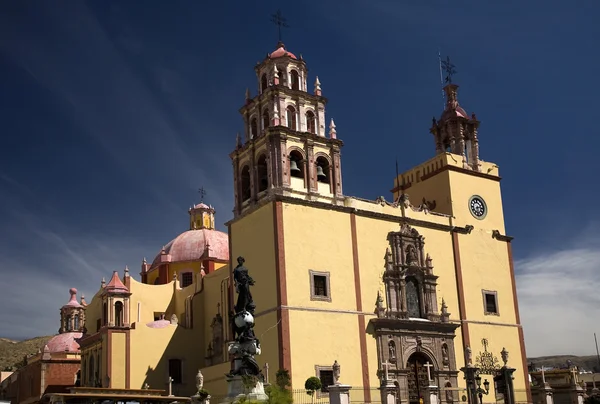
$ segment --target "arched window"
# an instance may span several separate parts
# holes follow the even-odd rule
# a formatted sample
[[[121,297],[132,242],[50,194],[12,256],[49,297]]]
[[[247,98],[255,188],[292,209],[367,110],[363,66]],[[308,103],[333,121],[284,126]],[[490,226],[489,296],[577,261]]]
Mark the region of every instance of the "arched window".
[[[316,120],[314,112],[309,110],[306,113],[307,131],[314,134],[316,133]]]
[[[103,325],[106,325],[108,322],[108,311],[107,304],[106,301],[103,305]]]
[[[409,318],[421,318],[421,306],[419,288],[418,281],[414,278],[411,277],[406,279],[406,284],[405,289],[406,293],[407,307]]]
[[[329,163],[325,157],[321,156],[316,159],[317,179],[317,181],[322,183],[329,184],[329,180],[330,170]]]
[[[263,112],[262,116],[262,120],[263,130],[266,130],[270,125],[270,118],[268,110],[265,109]]]
[[[263,74],[261,77],[261,93],[265,91],[267,89],[268,85],[267,77],[266,74]]]
[[[296,121],[296,111],[294,107],[289,105],[286,109],[286,119],[287,127],[293,130],[297,130]]]
[[[451,404],[454,402],[453,395],[452,384],[449,382],[448,381],[445,385],[446,394],[445,392],[446,398],[446,403]]]
[[[123,326],[123,303],[119,301],[118,300],[115,304],[115,326],[119,327]]]
[[[258,133],[258,129],[256,117],[254,117],[251,119],[250,132],[250,138],[252,139],[256,137]]]
[[[266,191],[268,187],[268,175],[267,160],[265,155],[261,155],[257,162],[258,187],[258,192]]]
[[[74,330],[77,331],[80,329],[80,318],[78,314],[77,313],[74,317]]]
[[[242,201],[246,201],[246,200],[250,199],[251,195],[250,172],[249,166],[244,166],[242,170],[241,171],[241,195]]]
[[[289,158],[290,170],[290,176],[298,178],[304,178],[303,169],[303,157],[298,151],[294,150],[290,154]]]
[[[290,73],[291,81],[291,88],[294,90],[299,90],[300,88],[300,82],[298,73],[296,70],[292,70]]]
[[[67,317],[66,318],[66,331],[70,332],[71,330],[72,332],[72,324],[71,317],[69,316]]]

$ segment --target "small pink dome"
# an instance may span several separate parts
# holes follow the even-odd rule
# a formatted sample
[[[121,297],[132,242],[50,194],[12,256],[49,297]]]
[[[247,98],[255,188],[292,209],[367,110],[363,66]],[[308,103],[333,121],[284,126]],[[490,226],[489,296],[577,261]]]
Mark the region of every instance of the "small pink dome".
[[[69,292],[71,296],[69,302],[64,305],[63,307],[82,307],[80,303],[77,300],[77,295],[76,297],[77,291],[77,289],[75,288],[71,288],[69,291]]]
[[[76,340],[81,338],[83,334],[80,332],[67,332],[55,336],[48,341],[46,345],[47,345],[50,353],[67,352],[71,352],[75,353],[80,351],[80,347],[78,342]]]
[[[278,45],[278,48],[269,55],[269,58],[273,59],[276,58],[287,56],[293,59],[297,59],[297,58],[293,53],[289,52],[286,50],[284,45],[280,42]]]
[[[201,229],[186,231],[175,238],[164,247],[165,254],[170,256],[169,262],[176,262],[197,261],[203,259],[214,259],[224,261],[229,261],[229,241],[228,234],[220,231],[208,229]],[[150,268],[158,266],[161,263],[162,251],[157,254]]]

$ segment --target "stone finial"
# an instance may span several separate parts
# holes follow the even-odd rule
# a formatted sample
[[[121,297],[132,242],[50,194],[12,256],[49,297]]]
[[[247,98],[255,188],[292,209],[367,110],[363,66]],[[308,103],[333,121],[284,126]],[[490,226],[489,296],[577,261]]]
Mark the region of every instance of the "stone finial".
[[[432,262],[432,258],[430,256],[428,252],[426,255],[426,264],[427,268],[433,268]]]
[[[250,100],[251,96],[250,98],[250,92],[249,88],[246,88],[245,95],[245,99],[246,101]]]
[[[177,281],[177,274],[175,273],[173,273],[173,278],[172,276],[173,281]]]
[[[465,357],[467,364],[467,366],[472,364],[472,351],[470,347],[471,346],[467,346],[465,350]]]
[[[242,146],[241,135],[240,137],[239,131],[236,136],[236,148],[241,148]]]
[[[501,352],[501,357],[506,368],[507,364],[509,352],[503,347],[502,351]]]
[[[101,283],[101,287],[104,288],[105,288],[106,284],[105,278],[103,276]]]
[[[314,87],[314,94],[318,96],[321,96],[322,94],[321,84],[319,80],[318,75],[315,80]]]
[[[124,275],[126,278],[130,276],[129,270],[127,265],[126,264],[124,271]]]
[[[151,387],[149,385],[148,383],[144,383],[143,387],[142,388],[142,389],[147,390]]]
[[[166,255],[166,249],[164,245],[163,245],[161,249],[161,255]]]
[[[82,293],[80,300],[80,304],[85,307],[86,305],[87,307],[87,302],[86,302],[84,294]]]
[[[202,373],[200,369],[199,369],[196,375],[196,382],[197,394],[199,394],[200,390],[204,389],[203,388],[203,384],[204,378]]]
[[[334,122],[333,117],[330,122],[329,129],[330,138],[334,139],[338,137],[337,136],[336,126]]]
[[[334,382],[335,385],[339,385],[340,383],[339,378],[340,380],[340,366],[337,360],[335,360],[333,365],[332,366]]]
[[[145,257],[144,257],[142,261],[143,266],[144,265],[147,264],[147,261]]]
[[[172,314],[170,318],[170,324],[175,325],[179,324],[178,323],[178,318],[176,314]]]

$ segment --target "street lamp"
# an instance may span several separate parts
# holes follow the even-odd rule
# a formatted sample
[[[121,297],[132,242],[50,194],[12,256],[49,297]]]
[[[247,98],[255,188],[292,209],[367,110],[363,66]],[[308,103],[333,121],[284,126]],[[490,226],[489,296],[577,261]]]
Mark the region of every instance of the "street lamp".
[[[481,388],[481,378],[478,374],[476,378],[475,378],[477,385],[476,393],[478,394],[480,404],[483,404],[482,398],[483,394],[488,395],[489,393],[489,388],[490,384],[488,380],[486,378],[484,381],[483,386],[484,384],[484,389]]]

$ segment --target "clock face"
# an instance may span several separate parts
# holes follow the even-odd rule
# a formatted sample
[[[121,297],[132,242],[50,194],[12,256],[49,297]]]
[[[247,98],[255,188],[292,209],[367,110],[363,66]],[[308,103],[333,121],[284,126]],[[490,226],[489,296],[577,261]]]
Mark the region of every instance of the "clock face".
[[[479,219],[483,219],[485,216],[487,212],[487,208],[483,198],[482,198],[478,196],[474,196],[470,198],[469,205],[470,211],[475,218]]]

